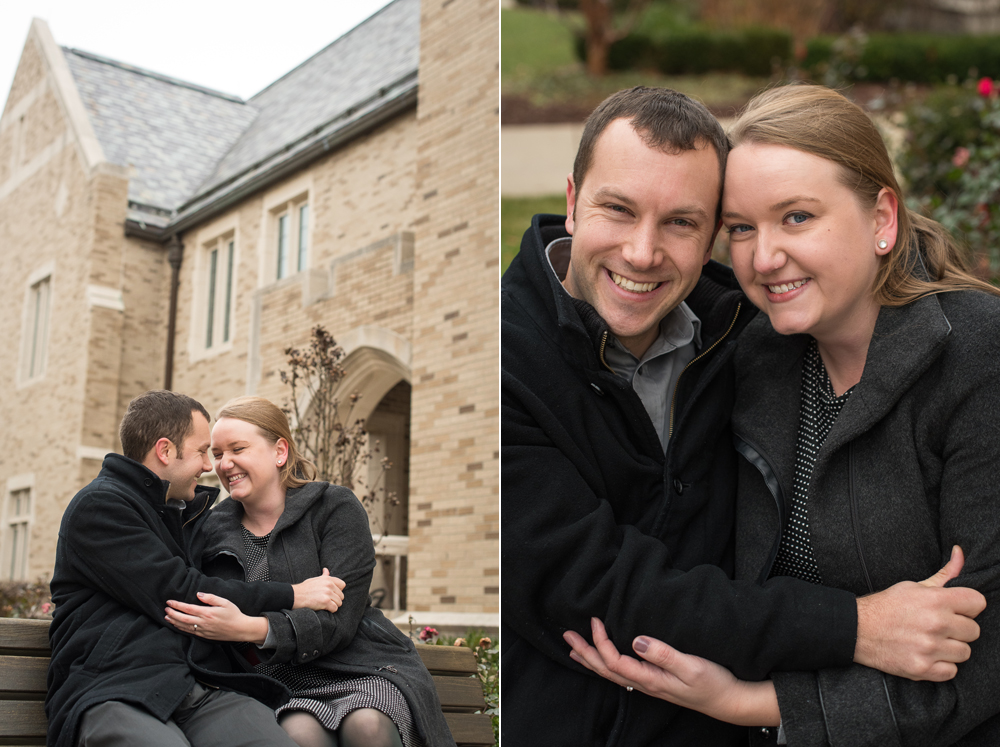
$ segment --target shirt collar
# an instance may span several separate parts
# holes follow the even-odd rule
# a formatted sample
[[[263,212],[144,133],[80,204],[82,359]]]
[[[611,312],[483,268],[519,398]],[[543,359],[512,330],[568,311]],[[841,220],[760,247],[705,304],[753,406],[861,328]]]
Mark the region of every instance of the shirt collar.
[[[658,337],[642,357],[643,361],[670,351],[694,341],[696,348],[701,349],[701,321],[684,301],[677,306],[660,321]],[[545,255],[551,270],[560,281],[561,292],[569,294],[561,284],[567,274],[571,255],[572,237],[561,237],[550,242],[545,249]],[[611,341],[619,350],[632,355],[616,338]]]

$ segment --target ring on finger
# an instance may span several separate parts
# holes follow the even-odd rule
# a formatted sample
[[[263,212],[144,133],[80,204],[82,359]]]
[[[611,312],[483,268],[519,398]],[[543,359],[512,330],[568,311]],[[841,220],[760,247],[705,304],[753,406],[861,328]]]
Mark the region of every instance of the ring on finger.
[[[198,624],[194,624],[193,629],[194,627],[194,631],[197,631],[198,629]]]

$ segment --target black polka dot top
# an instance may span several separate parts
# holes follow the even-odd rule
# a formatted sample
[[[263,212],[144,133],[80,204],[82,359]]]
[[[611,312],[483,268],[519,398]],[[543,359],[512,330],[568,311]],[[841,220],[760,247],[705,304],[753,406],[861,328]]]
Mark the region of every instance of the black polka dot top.
[[[801,390],[801,404],[791,511],[770,576],[791,576],[818,584],[823,583],[813,555],[809,525],[808,502],[808,489],[816,458],[837,417],[853,391],[853,387],[840,396],[836,396],[814,339],[806,351]]]

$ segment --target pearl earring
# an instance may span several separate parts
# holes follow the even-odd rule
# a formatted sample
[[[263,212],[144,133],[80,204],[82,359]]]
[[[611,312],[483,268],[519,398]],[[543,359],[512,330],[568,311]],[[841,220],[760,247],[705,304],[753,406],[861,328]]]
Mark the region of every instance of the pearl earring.
[[[882,239],[877,242],[877,244],[879,248],[885,250],[888,246],[888,242],[884,239]]]

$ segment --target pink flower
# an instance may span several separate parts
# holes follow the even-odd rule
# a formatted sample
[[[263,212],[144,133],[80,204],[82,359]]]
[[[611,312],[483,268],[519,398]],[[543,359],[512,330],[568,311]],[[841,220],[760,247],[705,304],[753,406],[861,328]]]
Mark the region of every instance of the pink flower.
[[[993,91],[993,82],[991,78],[987,77],[980,78],[978,85],[978,92],[981,97],[989,97]]]
[[[431,640],[435,639],[439,634],[437,630],[430,626],[426,626],[420,633],[419,636],[420,640],[424,641]]]
[[[52,606],[50,602],[46,602],[41,605],[41,610],[43,614],[48,614]]]
[[[952,162],[955,167],[962,168],[969,162],[970,152],[966,147],[958,147],[953,155]]]

